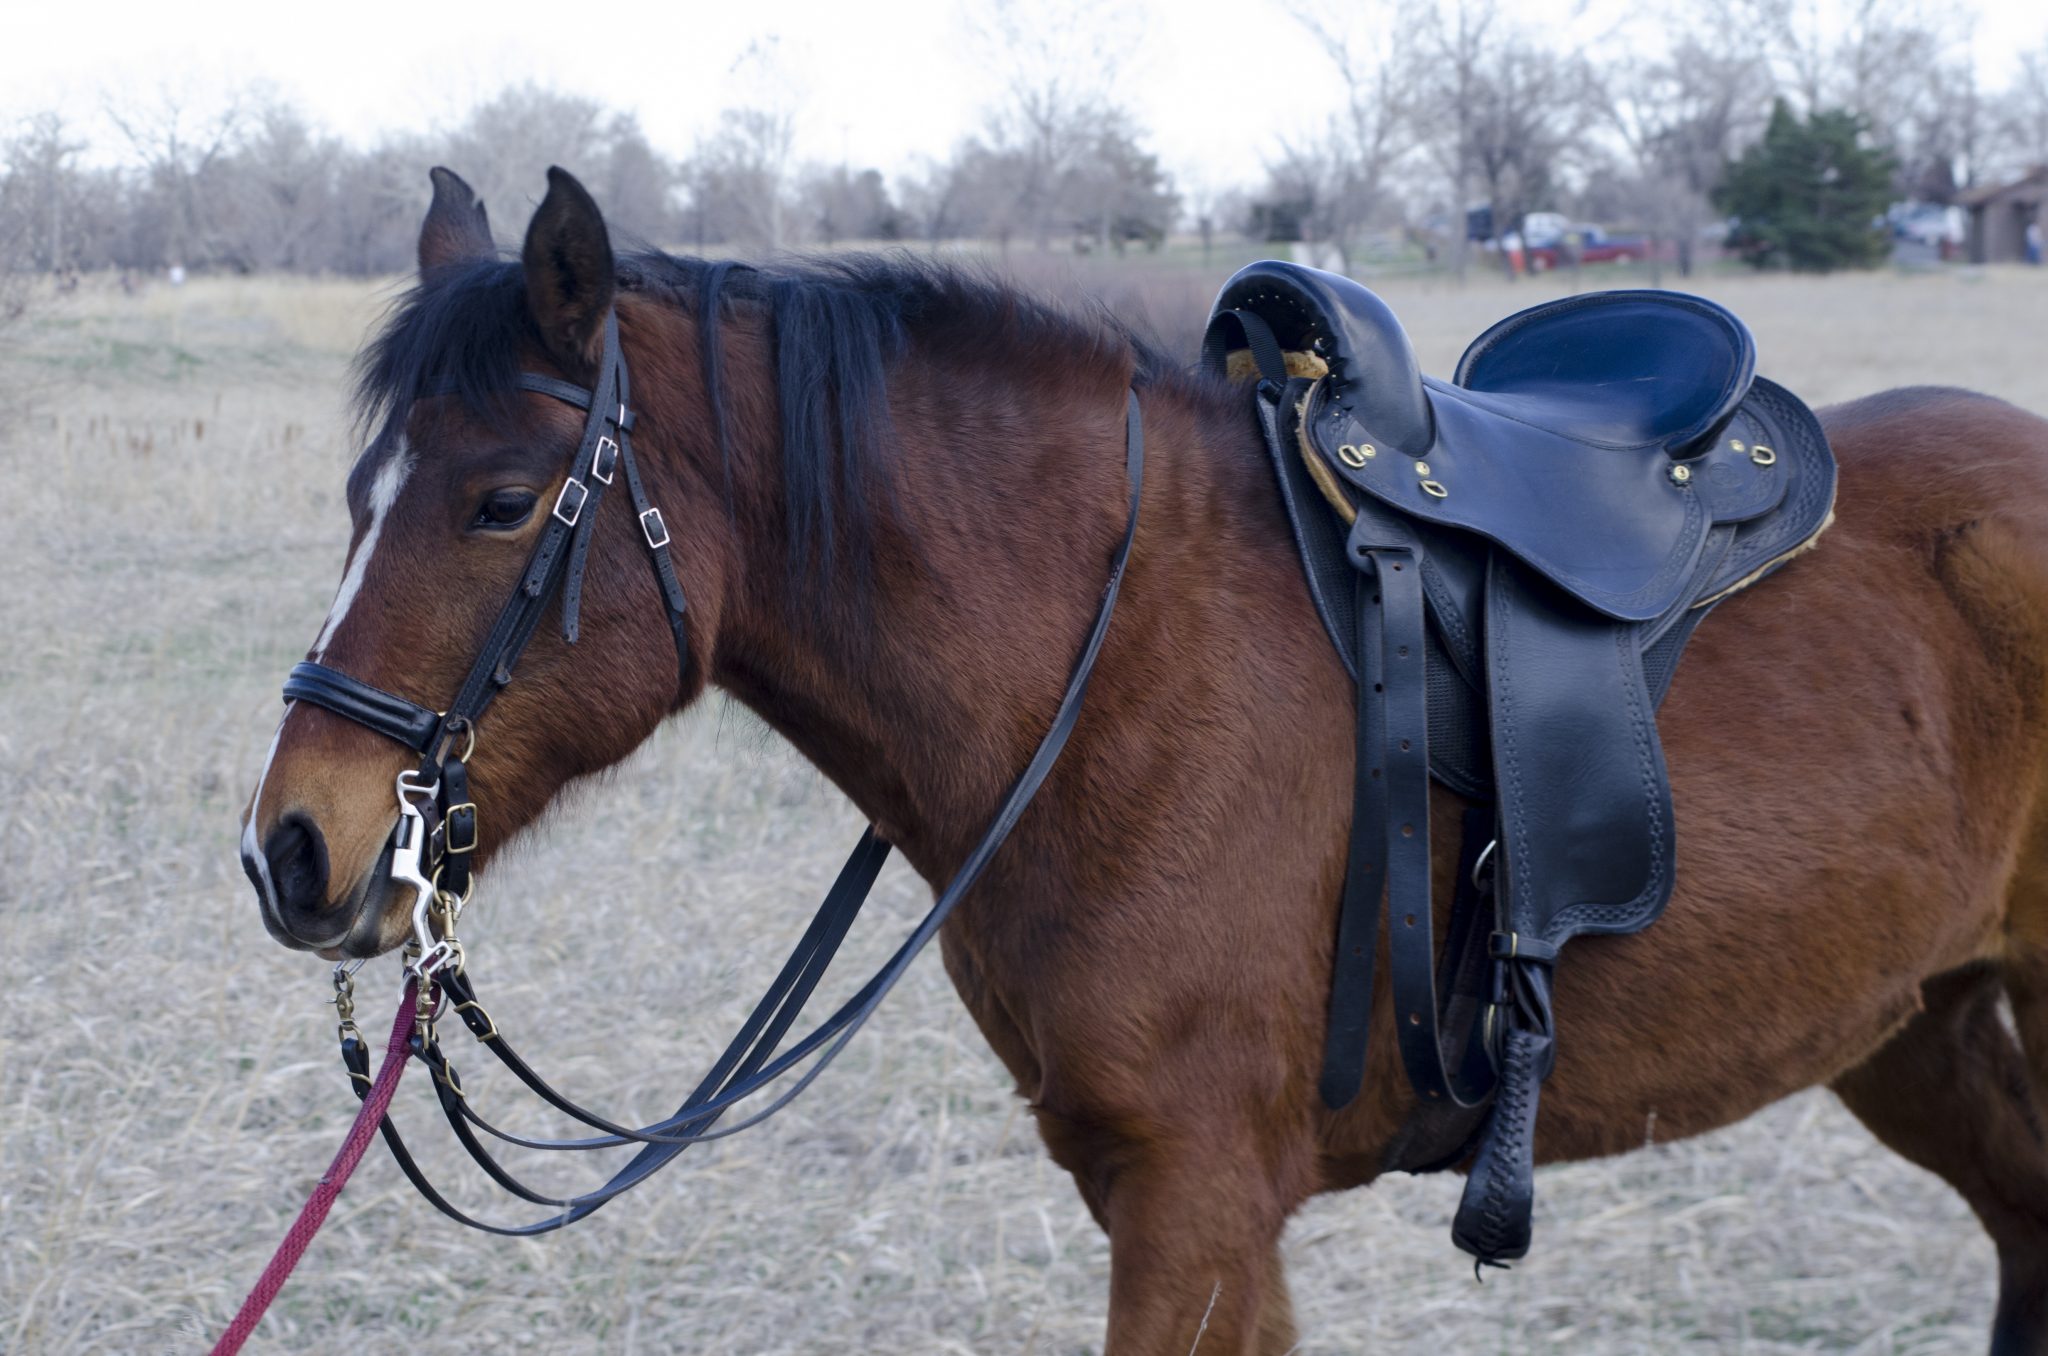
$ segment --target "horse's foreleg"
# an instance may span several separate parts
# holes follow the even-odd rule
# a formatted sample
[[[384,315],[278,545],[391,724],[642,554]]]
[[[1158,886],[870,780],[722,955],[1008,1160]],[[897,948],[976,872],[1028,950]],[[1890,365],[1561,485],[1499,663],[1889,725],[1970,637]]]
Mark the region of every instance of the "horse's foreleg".
[[[1118,1172],[1103,1205],[1111,1245],[1110,1304],[1106,1356],[1276,1356],[1293,1346],[1291,1309],[1280,1273],[1276,1247],[1284,1219],[1261,1185],[1244,1182],[1243,1165],[1219,1162],[1217,1145],[1189,1145],[1153,1152]]]
[[[1097,1122],[1082,1130],[1041,1108],[1039,1121],[1056,1159],[1068,1167],[1111,1242],[1110,1308],[1105,1356],[1277,1356],[1295,1347],[1294,1323],[1277,1241],[1289,1210],[1246,1135],[1190,1133],[1179,1127],[1165,1136],[1105,1136]]]
[[[1923,988],[1927,1007],[1876,1053],[1833,1083],[1833,1090],[1883,1143],[1918,1165],[1946,1179],[1975,1211],[1997,1247],[2000,1265],[2000,1292],[1991,1345],[1992,1356],[2048,1356],[2048,1153],[2031,1087],[2048,1086],[2048,1078],[2031,1078],[2029,1062],[1997,1015],[1998,978],[1988,967],[1975,967],[1929,980]],[[2034,1053],[2033,1068],[2048,1076],[2046,1048]],[[2015,1008],[2025,1029],[2025,999],[2015,992]]]

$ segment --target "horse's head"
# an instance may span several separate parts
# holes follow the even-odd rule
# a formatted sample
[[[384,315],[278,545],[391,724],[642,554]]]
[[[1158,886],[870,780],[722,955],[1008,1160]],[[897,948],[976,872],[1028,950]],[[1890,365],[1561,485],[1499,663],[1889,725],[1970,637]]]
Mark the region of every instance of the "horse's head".
[[[496,256],[482,206],[456,175],[436,169],[434,198],[419,235],[419,281],[359,367],[372,437],[347,480],[352,542],[332,608],[309,653],[320,664],[436,712],[448,709],[533,555],[561,501],[586,429],[586,414],[558,396],[520,387],[522,371],[580,387],[596,387],[617,288],[612,250],[597,205],[572,177],[555,169],[516,263]],[[478,863],[540,813],[565,782],[616,762],[704,684],[708,618],[717,614],[720,544],[732,529],[720,492],[673,459],[654,466],[652,420],[640,421],[640,474],[669,534],[674,568],[690,590],[690,614],[678,640],[664,624],[664,596],[622,474],[590,524],[576,641],[564,639],[560,598],[549,605],[486,720],[468,765],[475,799],[484,809]],[[418,753],[362,724],[305,700],[289,704],[246,814],[241,852],[270,932],[289,946],[361,957],[404,941],[413,892],[392,882],[386,848],[398,819],[395,780],[420,761]],[[619,307],[626,350],[647,353],[664,345],[651,308]],[[689,431],[671,428],[662,437],[689,442]]]

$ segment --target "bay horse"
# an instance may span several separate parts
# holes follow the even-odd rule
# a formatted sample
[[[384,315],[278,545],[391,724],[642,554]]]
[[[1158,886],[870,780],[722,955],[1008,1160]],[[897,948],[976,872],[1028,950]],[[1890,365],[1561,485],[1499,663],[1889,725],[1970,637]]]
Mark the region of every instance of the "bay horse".
[[[544,625],[486,726],[472,764],[488,859],[572,782],[616,763],[714,683],[755,711],[836,783],[929,882],[946,881],[1046,728],[1126,521],[1125,409],[1136,390],[1151,452],[1136,543],[1086,711],[1040,796],[941,936],[946,970],[1111,1244],[1109,1353],[1283,1353],[1296,1341],[1278,1239],[1309,1196],[1370,1183],[1413,1102],[1390,1040],[1374,1043],[1363,1096],[1334,1113],[1316,1095],[1353,776],[1351,685],[1315,617],[1244,389],[1190,372],[1102,315],[1078,315],[945,265],[868,256],[759,269],[613,250],[597,204],[558,170],[515,259],[501,259],[468,187],[437,170],[414,286],[361,359],[359,394],[375,434],[347,482],[354,527],[345,573],[312,655],[428,707],[447,703],[560,487],[579,412],[518,385],[522,369],[589,385],[609,312],[636,377],[637,443],[690,604],[678,651],[629,514],[598,525],[575,646]],[[1722,606],[1692,642],[1660,717],[1680,830],[1679,885],[1661,922],[1637,935],[1581,943],[1557,982],[1561,1056],[1543,1101],[1538,1158],[1579,1160],[1637,1148],[1652,1114],[1662,1137],[1699,1134],[1824,1082],[1890,1147],[1953,1184],[1980,1217],[2001,1259],[1994,1352],[2048,1353],[2048,794],[2048,422],[1983,395],[1917,387],[1825,411],[1841,470],[1838,518],[1816,549]],[[243,842],[266,926],[282,943],[336,958],[389,951],[406,937],[409,899],[380,869],[403,748],[303,701],[288,708],[247,811]],[[1455,841],[1437,852],[1435,900],[1447,911]]]

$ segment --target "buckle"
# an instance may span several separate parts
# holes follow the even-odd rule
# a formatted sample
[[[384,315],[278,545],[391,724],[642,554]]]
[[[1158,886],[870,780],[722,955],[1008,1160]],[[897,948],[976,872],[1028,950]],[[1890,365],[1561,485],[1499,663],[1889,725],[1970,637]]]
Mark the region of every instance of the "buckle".
[[[608,486],[613,482],[615,466],[619,450],[619,444],[608,436],[600,436],[594,448],[590,471],[590,476]]]
[[[473,800],[448,807],[443,817],[444,852],[449,855],[459,855],[474,852],[478,843],[478,821],[477,808]],[[466,842],[458,844],[456,840],[456,826],[466,823],[468,832]]]
[[[658,550],[668,545],[671,539],[658,507],[651,507],[640,514],[640,523],[649,548],[653,550]]]
[[[589,495],[588,485],[572,476],[565,481],[551,515],[573,529],[576,524],[582,508]],[[570,503],[572,490],[575,497]],[[565,513],[565,504],[569,505]]]

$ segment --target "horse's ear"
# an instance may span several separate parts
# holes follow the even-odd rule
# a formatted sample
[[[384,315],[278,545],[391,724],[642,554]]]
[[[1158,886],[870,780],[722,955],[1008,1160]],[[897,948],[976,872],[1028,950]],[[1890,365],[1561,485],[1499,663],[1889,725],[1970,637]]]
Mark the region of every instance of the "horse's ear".
[[[449,265],[489,257],[495,250],[484,207],[464,180],[446,168],[436,167],[429,172],[435,194],[422,225],[418,246],[418,262],[422,272]]]
[[[530,224],[522,253],[530,314],[554,356],[571,365],[589,365],[598,359],[604,322],[613,301],[615,286],[614,261],[606,227],[595,201],[575,178],[557,166],[548,169],[549,189]]]

